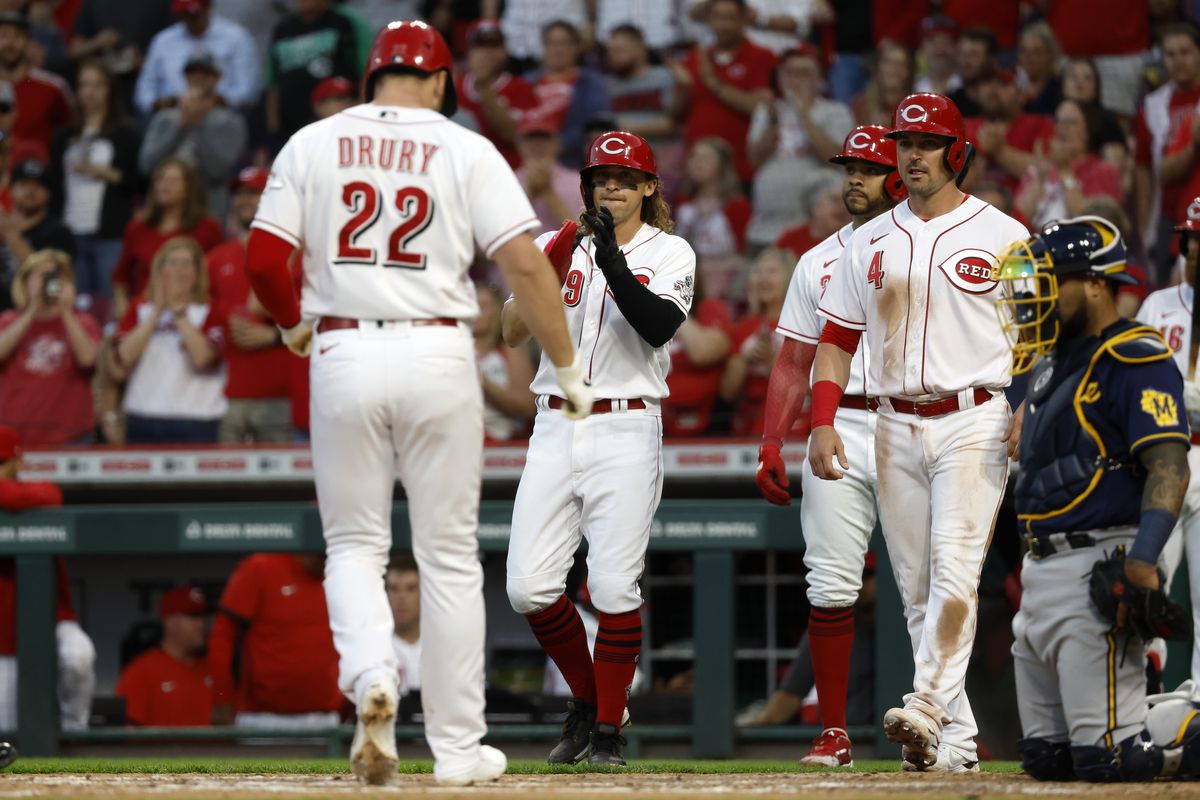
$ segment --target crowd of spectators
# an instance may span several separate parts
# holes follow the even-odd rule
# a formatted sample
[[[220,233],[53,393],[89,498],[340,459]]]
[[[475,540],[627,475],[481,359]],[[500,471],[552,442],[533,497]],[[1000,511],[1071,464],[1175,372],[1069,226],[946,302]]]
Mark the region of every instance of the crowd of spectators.
[[[296,129],[358,102],[363,66],[374,32],[392,17],[422,17],[443,31],[457,57],[458,122],[490,138],[516,170],[544,227],[553,228],[580,212],[578,170],[592,136],[620,126],[652,142],[677,229],[698,255],[698,300],[692,317],[671,344],[673,369],[664,417],[668,436],[758,435],[764,384],[780,343],[772,330],[795,258],[848,221],[828,159],[856,123],[890,123],[895,104],[913,90],[945,92],[961,107],[977,154],[964,187],[1035,227],[1053,218],[1100,210],[1123,228],[1143,281],[1122,302],[1132,310],[1148,290],[1177,280],[1172,227],[1200,191],[1200,34],[1194,24],[1198,3],[1181,0],[717,0],[389,0],[6,0],[0,3],[0,422],[17,427],[27,444],[292,441],[306,436],[306,365],[288,353],[242,276],[246,231],[273,155]],[[535,354],[510,352],[495,338],[496,271],[481,260],[473,270],[484,311],[476,331],[491,439],[525,436],[533,406],[525,388]]]

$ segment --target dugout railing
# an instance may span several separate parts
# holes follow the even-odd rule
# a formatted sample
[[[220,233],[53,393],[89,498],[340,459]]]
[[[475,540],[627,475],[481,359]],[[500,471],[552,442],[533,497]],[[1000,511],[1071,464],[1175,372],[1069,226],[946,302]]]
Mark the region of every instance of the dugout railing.
[[[140,740],[201,741],[245,739],[247,731],[234,728],[166,729],[102,728],[79,732],[61,732],[58,726],[54,626],[55,573],[52,556],[140,557],[312,550],[323,546],[318,511],[309,503],[241,503],[221,504],[138,506],[78,506],[0,516],[0,554],[16,558],[18,625],[18,731],[13,733],[23,754],[54,755],[62,745]],[[735,587],[735,554],[752,551],[798,551],[803,549],[798,507],[780,508],[752,500],[663,500],[649,545],[654,552],[692,553],[695,587],[693,597],[695,668],[692,723],[688,725],[636,725],[628,731],[632,753],[651,740],[690,740],[695,758],[729,758],[739,744],[767,740],[806,741],[820,731],[810,727],[736,729],[734,656],[738,618]],[[877,547],[878,567],[875,689],[876,719],[911,687],[911,659],[895,657],[911,652],[899,610],[899,600],[883,547]],[[486,500],[481,507],[480,547],[487,553],[506,550],[512,502]],[[558,734],[556,725],[491,725],[491,739],[550,739]],[[410,535],[404,503],[397,503],[392,514],[395,549],[408,549]],[[343,753],[353,729],[347,726],[320,732],[332,753]],[[859,741],[886,744],[877,726],[852,731]],[[261,732],[254,733],[313,739],[315,733]],[[419,727],[401,726],[401,736],[419,737]]]

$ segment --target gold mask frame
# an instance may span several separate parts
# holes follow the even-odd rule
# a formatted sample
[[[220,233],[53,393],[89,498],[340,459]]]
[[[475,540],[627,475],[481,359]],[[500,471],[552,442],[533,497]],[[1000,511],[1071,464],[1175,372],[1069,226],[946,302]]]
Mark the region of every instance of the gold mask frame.
[[[999,321],[1013,354],[1011,371],[1013,375],[1024,374],[1030,370],[1038,357],[1048,354],[1055,346],[1060,330],[1057,308],[1059,293],[1058,283],[1048,251],[1035,256],[1031,246],[1034,239],[1014,242],[1000,256],[995,267],[995,279],[999,282],[1000,295],[996,302],[996,309]]]

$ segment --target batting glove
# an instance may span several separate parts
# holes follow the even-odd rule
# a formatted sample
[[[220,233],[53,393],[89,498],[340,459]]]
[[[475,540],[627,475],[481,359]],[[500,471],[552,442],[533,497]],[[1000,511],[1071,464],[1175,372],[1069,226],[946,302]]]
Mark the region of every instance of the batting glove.
[[[791,497],[788,490],[789,482],[786,472],[786,467],[781,456],[780,446],[772,442],[763,444],[760,448],[758,466],[755,480],[762,496],[772,504],[788,507],[791,503]]]
[[[308,321],[303,320],[289,328],[280,328],[283,343],[294,353],[301,357],[308,357],[312,349],[313,333],[313,324]]]
[[[571,364],[565,367],[556,367],[556,374],[557,380],[565,395],[566,403],[562,411],[569,419],[580,420],[586,417],[591,413],[594,395],[589,383],[584,377],[581,366],[581,355],[577,352]]]

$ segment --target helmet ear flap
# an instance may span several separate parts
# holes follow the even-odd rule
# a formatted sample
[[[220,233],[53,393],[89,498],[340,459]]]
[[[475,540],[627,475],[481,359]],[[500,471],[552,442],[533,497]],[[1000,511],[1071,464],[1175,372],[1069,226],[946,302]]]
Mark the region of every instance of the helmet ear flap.
[[[952,174],[957,175],[962,169],[966,161],[966,143],[960,138],[955,138],[947,148],[945,152],[945,162],[947,167]]]
[[[898,170],[893,170],[885,177],[884,184],[884,190],[893,203],[899,203],[907,197],[908,191]]]

